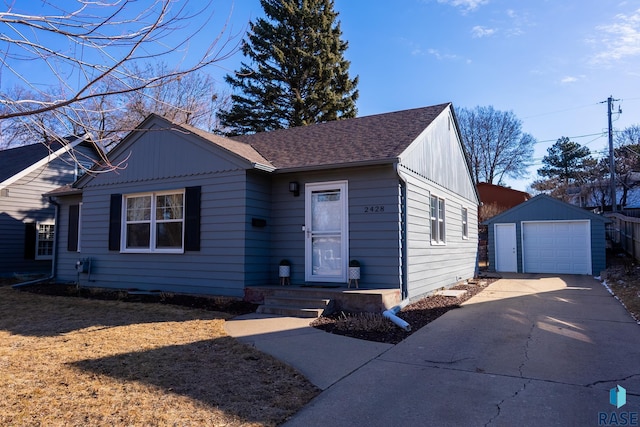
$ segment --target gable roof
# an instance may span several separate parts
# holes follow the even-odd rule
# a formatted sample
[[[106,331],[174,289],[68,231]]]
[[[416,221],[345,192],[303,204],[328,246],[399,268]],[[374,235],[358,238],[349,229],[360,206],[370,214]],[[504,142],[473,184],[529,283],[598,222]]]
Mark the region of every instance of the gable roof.
[[[108,155],[115,156],[127,147],[127,141],[133,141],[131,136],[140,131],[152,127],[154,122],[158,120],[165,122],[168,128],[195,135],[218,147],[240,159],[249,163],[251,167],[271,172],[276,171],[308,170],[310,169],[397,162],[399,157],[444,110],[450,107],[451,102],[432,106],[401,111],[328,122],[299,127],[239,136],[231,138],[221,136],[188,125],[175,123],[159,115],[151,114],[133,131],[128,134]],[[91,174],[86,174],[73,185],[81,187],[87,180],[92,180]]]
[[[520,211],[525,211],[532,208],[532,206],[541,203],[550,203],[567,210],[577,213],[581,216],[595,220],[602,221],[606,223],[610,222],[610,220],[602,216],[554,198],[545,194],[540,194],[503,212],[483,222],[482,224],[489,225],[499,222],[505,217],[510,217],[516,214]]]
[[[67,137],[64,144],[59,141],[54,141],[48,144],[38,143],[8,149],[0,151],[0,188],[4,188],[14,182],[36,169],[43,166],[57,157],[73,148],[85,139],[84,137]]]
[[[305,126],[233,137],[233,140],[251,145],[255,150],[277,169],[306,169],[323,166],[345,166],[356,163],[395,161],[406,148],[451,104],[447,103],[426,107],[349,119],[333,121]]]
[[[176,125],[201,137],[215,144],[228,151],[249,161],[255,165],[263,165],[270,169],[273,169],[273,165],[256,151],[251,145],[202,130],[189,125],[184,124],[182,125]]]

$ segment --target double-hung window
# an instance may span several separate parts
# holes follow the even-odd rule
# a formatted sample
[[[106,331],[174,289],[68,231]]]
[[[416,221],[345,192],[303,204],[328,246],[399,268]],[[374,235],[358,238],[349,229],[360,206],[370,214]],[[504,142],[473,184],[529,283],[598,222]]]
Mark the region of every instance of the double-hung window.
[[[35,259],[42,260],[52,259],[53,253],[55,230],[55,225],[52,223],[38,223],[36,241],[36,254]]]
[[[123,206],[123,217],[122,248],[123,252],[159,252],[180,253],[184,251],[184,191],[165,192],[125,195]]]
[[[432,195],[430,199],[431,240],[432,244],[445,244],[445,200]]]

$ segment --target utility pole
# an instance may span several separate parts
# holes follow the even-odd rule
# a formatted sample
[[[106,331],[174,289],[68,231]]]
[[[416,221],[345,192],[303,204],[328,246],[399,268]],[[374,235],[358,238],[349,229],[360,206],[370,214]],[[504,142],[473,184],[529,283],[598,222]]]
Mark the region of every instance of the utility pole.
[[[615,164],[613,144],[612,112],[613,108],[613,101],[619,101],[619,99],[615,99],[611,96],[607,99],[608,109],[608,131],[609,153],[610,184],[610,198],[612,206],[612,212],[616,212],[617,208],[616,183],[615,185]]]

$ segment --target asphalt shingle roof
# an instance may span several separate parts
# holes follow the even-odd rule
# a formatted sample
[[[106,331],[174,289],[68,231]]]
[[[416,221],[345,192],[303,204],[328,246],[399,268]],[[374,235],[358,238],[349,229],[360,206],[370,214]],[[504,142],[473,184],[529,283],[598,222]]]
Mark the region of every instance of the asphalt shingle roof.
[[[41,143],[32,144],[3,150],[0,151],[0,182],[4,181],[51,154],[52,153],[63,147],[59,142],[52,142],[50,148]]]
[[[379,161],[397,158],[442,111],[451,104],[447,103],[427,107],[323,123],[306,126],[233,137],[234,140],[250,144],[258,153],[278,169],[299,168],[327,165],[337,165],[355,162]]]

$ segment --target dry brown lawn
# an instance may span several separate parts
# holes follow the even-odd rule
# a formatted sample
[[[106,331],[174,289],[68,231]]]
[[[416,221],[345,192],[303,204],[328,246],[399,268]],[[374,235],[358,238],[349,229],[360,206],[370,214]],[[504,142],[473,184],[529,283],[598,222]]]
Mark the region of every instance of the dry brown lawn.
[[[161,426],[271,426],[280,424],[315,396],[319,391],[295,370],[270,357],[225,335],[223,326],[227,314],[166,305],[131,303],[38,295],[16,291],[8,286],[0,286],[0,418],[1,426],[79,426],[130,425]]]
[[[606,280],[609,287],[616,297],[619,299],[636,321],[640,322],[640,266],[633,264],[617,265],[607,268],[606,276]]]

